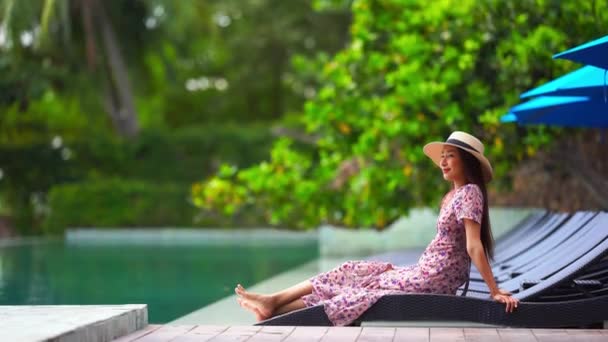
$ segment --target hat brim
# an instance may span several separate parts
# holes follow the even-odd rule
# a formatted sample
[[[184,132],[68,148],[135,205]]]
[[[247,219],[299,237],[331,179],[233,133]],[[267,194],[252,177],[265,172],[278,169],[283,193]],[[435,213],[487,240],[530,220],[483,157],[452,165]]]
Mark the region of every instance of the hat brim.
[[[470,153],[477,158],[480,162],[482,169],[483,176],[486,183],[492,180],[493,176],[493,172],[492,167],[489,161],[485,156],[478,152],[472,149],[468,149],[464,147],[455,144],[443,142],[432,142],[427,144],[423,147],[423,151],[439,168],[441,161],[441,153],[443,149],[446,145],[455,147],[466,151]]]

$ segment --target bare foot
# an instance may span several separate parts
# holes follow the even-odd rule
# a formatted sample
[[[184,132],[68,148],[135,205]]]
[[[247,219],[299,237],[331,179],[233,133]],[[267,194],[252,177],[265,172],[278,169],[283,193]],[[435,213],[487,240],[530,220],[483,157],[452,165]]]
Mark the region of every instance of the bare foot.
[[[252,311],[255,316],[257,321],[259,322],[268,318],[261,314],[258,308],[254,306],[249,302],[241,297],[237,297],[237,301],[240,305],[240,306],[249,310]]]
[[[241,306],[250,310],[256,315],[256,318],[263,318],[260,320],[266,319],[271,317],[274,311],[275,307],[273,300],[271,296],[252,293],[246,291],[239,283],[235,289],[235,293],[239,296],[239,303]]]

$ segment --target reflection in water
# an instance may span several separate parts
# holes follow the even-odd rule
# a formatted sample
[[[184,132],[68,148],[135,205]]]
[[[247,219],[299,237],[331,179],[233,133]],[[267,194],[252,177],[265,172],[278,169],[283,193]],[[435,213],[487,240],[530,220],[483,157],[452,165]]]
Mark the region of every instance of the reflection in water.
[[[231,294],[235,284],[239,281],[248,287],[273,275],[318,257],[317,243],[310,241],[282,246],[251,244],[215,246],[211,245],[102,245],[69,245],[62,242],[54,241],[43,243],[0,247],[0,305],[45,304],[128,304],[147,303],[150,323],[165,323]]]

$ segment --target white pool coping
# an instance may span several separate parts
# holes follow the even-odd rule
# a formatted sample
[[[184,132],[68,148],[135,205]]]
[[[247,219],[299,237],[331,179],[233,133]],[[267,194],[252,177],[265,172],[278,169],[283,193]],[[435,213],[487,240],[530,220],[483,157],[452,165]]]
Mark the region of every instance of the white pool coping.
[[[110,341],[144,328],[148,325],[147,304],[129,304],[127,305],[42,305],[30,306],[26,305],[12,306],[0,306],[0,340],[4,341],[21,342],[39,341],[70,342],[82,341],[101,342]]]

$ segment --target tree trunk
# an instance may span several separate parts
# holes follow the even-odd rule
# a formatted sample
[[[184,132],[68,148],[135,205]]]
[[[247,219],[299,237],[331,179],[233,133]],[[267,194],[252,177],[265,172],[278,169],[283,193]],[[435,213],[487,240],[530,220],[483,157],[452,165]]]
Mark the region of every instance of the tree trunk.
[[[93,27],[92,11],[92,7],[91,0],[82,0],[81,5],[81,14],[85,35],[86,48],[87,64],[91,71],[96,69],[97,63],[97,50],[96,48],[97,44],[95,34]]]
[[[285,48],[280,42],[276,41],[271,45],[273,53],[272,82],[272,100],[271,98],[272,118],[275,119],[280,118],[284,114],[283,103],[283,78],[284,66],[287,55]]]
[[[110,116],[115,127],[120,135],[127,137],[133,137],[138,134],[139,128],[136,110],[134,103],[134,98],[125,62],[117,41],[115,33],[103,7],[103,3],[96,0],[89,0],[94,2],[97,14],[104,50],[106,54],[106,65],[108,70],[109,86],[106,91],[106,96],[105,106]]]

